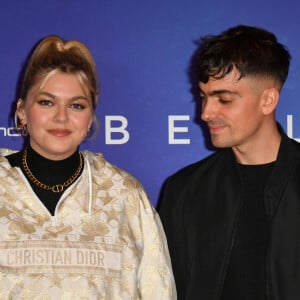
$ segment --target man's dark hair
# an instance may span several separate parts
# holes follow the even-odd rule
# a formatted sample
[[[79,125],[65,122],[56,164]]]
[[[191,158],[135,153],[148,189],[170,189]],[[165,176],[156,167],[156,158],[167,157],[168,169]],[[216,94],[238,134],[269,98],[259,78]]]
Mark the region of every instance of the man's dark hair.
[[[229,73],[235,68],[240,72],[240,78],[248,76],[261,76],[273,78],[282,86],[287,78],[291,57],[286,47],[278,42],[276,36],[272,33],[260,28],[242,25],[238,25],[227,30],[219,35],[202,37],[197,43],[198,47],[193,58],[193,68],[194,78],[199,82],[207,83],[210,77],[221,79]]]

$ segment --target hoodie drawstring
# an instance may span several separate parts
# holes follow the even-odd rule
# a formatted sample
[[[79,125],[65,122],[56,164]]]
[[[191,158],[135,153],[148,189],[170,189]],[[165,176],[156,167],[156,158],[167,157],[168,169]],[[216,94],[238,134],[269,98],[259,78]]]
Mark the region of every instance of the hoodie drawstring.
[[[84,159],[87,167],[88,175],[89,192],[89,206],[88,211],[89,215],[91,215],[92,207],[92,180],[91,169],[90,164],[87,158],[85,156]]]

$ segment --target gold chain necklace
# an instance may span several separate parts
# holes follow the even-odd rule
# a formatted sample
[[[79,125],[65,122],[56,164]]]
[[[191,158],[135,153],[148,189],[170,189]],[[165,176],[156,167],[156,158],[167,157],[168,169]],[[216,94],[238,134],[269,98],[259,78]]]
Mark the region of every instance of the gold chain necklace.
[[[27,163],[27,149],[25,149],[23,153],[22,160],[22,165],[25,172],[29,179],[36,185],[41,188],[46,190],[50,190],[55,193],[57,193],[61,192],[67,187],[72,184],[80,173],[82,169],[83,165],[83,160],[82,155],[79,151],[80,161],[79,166],[73,175],[67,180],[64,183],[51,186],[45,184],[39,181],[32,173]]]

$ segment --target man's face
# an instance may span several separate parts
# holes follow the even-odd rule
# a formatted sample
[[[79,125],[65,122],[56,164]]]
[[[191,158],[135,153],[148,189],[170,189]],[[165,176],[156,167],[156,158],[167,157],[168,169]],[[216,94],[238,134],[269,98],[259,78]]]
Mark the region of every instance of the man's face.
[[[264,81],[251,77],[244,77],[239,79],[240,74],[235,68],[227,75],[221,79],[210,78],[207,83],[200,82],[199,85],[202,101],[202,112],[201,117],[207,124],[209,128],[213,145],[220,148],[229,147],[241,147],[254,144],[259,137],[264,115],[262,111],[262,95],[265,88]]]

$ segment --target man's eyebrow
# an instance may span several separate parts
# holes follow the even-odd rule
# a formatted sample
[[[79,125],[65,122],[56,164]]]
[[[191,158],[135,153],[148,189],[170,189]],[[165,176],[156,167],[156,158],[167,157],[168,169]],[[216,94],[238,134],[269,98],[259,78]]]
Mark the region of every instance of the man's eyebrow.
[[[203,92],[204,91],[200,89],[200,93],[206,96],[215,96],[223,94],[233,95],[235,96],[239,96],[239,93],[235,91],[227,90],[215,90],[207,93]]]
[[[208,93],[207,94],[200,89],[200,93],[207,96],[214,96],[222,94],[235,95],[239,95],[239,93],[234,91],[223,89],[219,90],[215,90]]]

